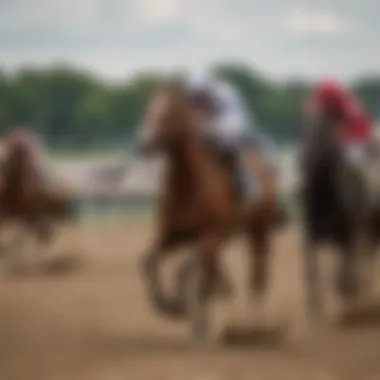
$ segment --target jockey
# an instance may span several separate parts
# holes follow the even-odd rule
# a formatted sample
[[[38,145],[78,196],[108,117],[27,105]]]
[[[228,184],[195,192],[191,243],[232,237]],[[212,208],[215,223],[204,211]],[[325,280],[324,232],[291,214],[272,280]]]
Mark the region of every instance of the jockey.
[[[244,199],[251,195],[257,196],[261,191],[258,185],[258,181],[252,181],[252,172],[255,173],[256,178],[263,175],[263,164],[261,140],[259,133],[255,127],[255,123],[250,117],[245,104],[238,93],[233,88],[227,84],[214,78],[194,77],[190,77],[185,81],[184,86],[189,98],[195,109],[199,114],[204,134],[206,139],[226,152],[237,153],[239,158],[238,173],[238,178]]]
[[[373,147],[376,142],[374,138],[372,123],[368,114],[357,98],[351,92],[335,81],[325,81],[320,84],[312,95],[307,103],[306,110],[306,117],[321,114],[322,111],[332,119],[334,123],[334,129],[333,134],[338,137],[338,141],[342,150],[343,156],[353,172],[365,180],[369,149]]]

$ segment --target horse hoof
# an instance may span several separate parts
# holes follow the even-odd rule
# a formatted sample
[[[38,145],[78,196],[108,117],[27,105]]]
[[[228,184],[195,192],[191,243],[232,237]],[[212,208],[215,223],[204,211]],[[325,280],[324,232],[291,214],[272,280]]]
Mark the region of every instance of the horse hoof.
[[[202,326],[203,327],[198,326],[195,330],[192,331],[190,338],[190,342],[193,347],[198,348],[204,348],[208,345],[209,341],[208,336],[206,329]]]
[[[178,320],[183,318],[186,314],[186,310],[185,303],[178,299],[174,300],[163,299],[159,297],[154,296],[152,299],[154,305],[156,310],[162,314],[164,316],[169,318]]]
[[[174,300],[168,301],[167,300],[165,310],[166,308],[166,313],[171,317],[175,319],[180,319],[184,317],[186,313],[186,307],[184,302],[178,299],[179,300]]]
[[[338,283],[337,288],[340,295],[343,299],[348,300],[354,299],[358,297],[359,295],[359,291],[360,291],[358,282],[354,280],[341,279]]]
[[[306,312],[306,317],[309,324],[313,326],[317,326],[323,323],[325,319],[325,312],[324,308],[320,302],[314,302],[316,303],[312,303],[307,307]]]
[[[216,296],[218,296],[225,300],[232,298],[233,294],[233,288],[230,281],[229,281],[225,275],[220,275],[216,283],[214,292]]]
[[[144,255],[140,261],[139,265],[140,269],[140,270],[145,278],[151,278],[154,273],[155,267],[155,263],[154,263],[152,258],[151,255],[147,255],[147,256]]]
[[[191,347],[198,349],[207,348],[208,346],[208,342],[206,338],[202,337],[191,337],[190,341]]]

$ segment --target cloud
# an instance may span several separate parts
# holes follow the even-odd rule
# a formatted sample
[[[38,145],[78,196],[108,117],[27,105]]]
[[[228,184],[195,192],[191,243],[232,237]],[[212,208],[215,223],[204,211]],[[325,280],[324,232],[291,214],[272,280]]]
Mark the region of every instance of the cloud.
[[[329,3],[327,8],[308,6],[301,0],[92,0],[0,0],[0,66],[12,68],[27,64],[43,65],[58,61],[63,61],[94,69],[108,78],[122,78],[144,69],[200,68],[218,61],[242,61],[276,77],[295,75],[315,76],[329,72],[348,77],[367,70],[380,67],[380,51],[377,47],[380,28],[377,17],[380,11],[380,2],[376,0],[335,0]]]
[[[287,29],[292,32],[299,35],[339,35],[351,31],[353,26],[350,22],[344,20],[329,10],[308,10],[296,9],[288,12],[285,22]]]
[[[72,0],[68,0],[63,2],[59,0],[30,0],[29,2],[25,1],[16,2],[3,10],[0,7],[1,13],[0,19],[1,25],[0,27],[2,31],[13,31],[32,30],[38,28],[44,28],[54,30],[61,29],[70,30],[84,30],[94,25],[101,18],[101,10],[102,0],[82,0],[79,2]]]
[[[175,21],[178,16],[179,18],[181,11],[181,0],[156,0],[152,1],[142,0],[133,0],[132,4],[136,12],[137,17],[143,22],[151,25],[154,24],[162,24],[168,22]]]
[[[221,42],[227,42],[236,41],[241,35],[240,27],[237,21],[230,17],[224,8],[225,0],[132,0],[132,5],[135,17],[147,26],[154,27],[171,24],[176,25],[181,29],[192,33],[195,38],[207,38]]]
[[[242,34],[242,26],[233,18],[229,14],[227,10],[223,8],[223,2],[220,0],[199,0],[193,1],[191,10],[188,14],[187,21],[196,33],[202,33],[216,39],[221,42],[229,43],[238,41]]]

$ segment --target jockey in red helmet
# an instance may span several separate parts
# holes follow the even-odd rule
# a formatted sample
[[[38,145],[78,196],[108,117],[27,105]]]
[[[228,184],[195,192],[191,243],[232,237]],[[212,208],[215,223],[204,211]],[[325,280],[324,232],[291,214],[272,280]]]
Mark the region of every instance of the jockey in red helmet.
[[[319,85],[314,93],[309,100],[307,111],[311,112],[326,111],[333,119],[336,127],[341,127],[341,131],[340,138],[343,145],[359,144],[367,142],[372,138],[372,123],[366,111],[359,101],[355,96],[336,81],[324,81]]]
[[[306,104],[306,117],[320,114],[322,112],[328,115],[333,124],[334,131],[332,131],[333,135],[337,137],[344,156],[349,165],[356,173],[365,177],[365,173],[369,163],[368,156],[370,150],[376,143],[373,132],[373,127],[372,122],[366,110],[356,96],[337,81],[331,80],[327,80],[320,83]]]

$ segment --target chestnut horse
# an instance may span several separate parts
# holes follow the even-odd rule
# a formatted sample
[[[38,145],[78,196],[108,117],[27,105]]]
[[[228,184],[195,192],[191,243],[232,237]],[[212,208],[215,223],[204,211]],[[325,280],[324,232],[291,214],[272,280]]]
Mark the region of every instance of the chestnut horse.
[[[32,137],[28,132],[20,131],[15,131],[10,134],[6,140],[6,151],[2,161],[0,179],[0,228],[10,221],[16,221],[33,233],[41,244],[47,245],[51,240],[54,229],[54,222],[65,219],[71,215],[71,200],[66,191],[57,191],[47,190],[42,182],[41,175],[35,161],[36,149],[31,142]]]
[[[268,264],[271,236],[278,226],[279,200],[275,175],[272,167],[264,162],[260,172],[255,174],[263,191],[260,199],[253,200],[243,207],[237,194],[235,177],[217,152],[206,145],[193,109],[180,86],[172,83],[159,86],[153,94],[148,105],[145,121],[140,132],[138,152],[144,156],[159,150],[166,155],[168,165],[159,202],[157,231],[154,242],[143,258],[143,270],[150,299],[157,310],[170,317],[183,317],[189,306],[188,290],[192,288],[191,329],[193,340],[200,342],[206,338],[208,330],[207,305],[212,294],[226,295],[231,290],[229,284],[220,267],[218,254],[227,241],[238,231],[244,232],[250,245],[250,282],[251,297],[255,304],[265,296],[268,283]],[[177,297],[170,298],[163,293],[159,276],[159,267],[174,249],[192,243],[195,247],[194,254],[190,255],[179,272]],[[189,287],[189,279],[194,286]]]

